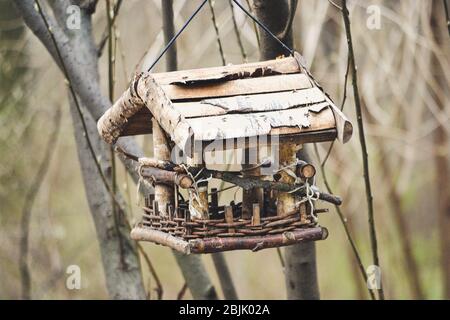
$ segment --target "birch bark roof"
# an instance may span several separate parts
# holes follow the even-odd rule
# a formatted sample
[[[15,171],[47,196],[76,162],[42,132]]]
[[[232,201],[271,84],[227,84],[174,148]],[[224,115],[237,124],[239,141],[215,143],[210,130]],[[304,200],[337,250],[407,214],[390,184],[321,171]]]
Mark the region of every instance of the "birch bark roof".
[[[135,77],[130,87],[123,95],[98,121],[99,134],[109,143],[113,143],[121,136],[151,133],[151,117],[155,117],[161,126],[182,151],[193,135],[194,140],[207,141],[218,139],[226,139],[275,134],[290,136],[294,135],[299,136],[317,133],[323,135],[319,141],[338,139],[345,143],[352,135],[352,126],[350,122],[309,75],[302,72],[303,68],[299,64],[297,56],[249,64],[152,74],[145,73]],[[313,135],[309,142],[315,141]]]

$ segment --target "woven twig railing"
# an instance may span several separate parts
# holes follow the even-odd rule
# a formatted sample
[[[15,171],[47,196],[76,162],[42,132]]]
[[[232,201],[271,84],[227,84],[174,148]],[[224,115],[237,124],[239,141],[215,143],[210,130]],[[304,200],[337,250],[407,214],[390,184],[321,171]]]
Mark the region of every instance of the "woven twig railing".
[[[169,205],[167,209],[168,215],[162,216],[159,210],[157,201],[153,201],[151,197],[146,197],[142,221],[133,229],[132,236],[135,240],[144,240],[166,245],[186,254],[193,253],[208,253],[231,250],[247,249],[257,251],[266,248],[283,246],[305,241],[321,240],[326,238],[328,234],[327,230],[317,225],[314,218],[307,214],[308,210],[292,212],[282,216],[273,215],[276,211],[272,208],[267,208],[264,216],[260,217],[260,209],[258,204],[254,204],[252,219],[241,219],[242,205],[232,203],[228,206],[212,206],[208,209],[211,213],[211,219],[191,219],[187,203],[183,202],[179,203],[177,209]],[[316,214],[325,210],[315,210]]]

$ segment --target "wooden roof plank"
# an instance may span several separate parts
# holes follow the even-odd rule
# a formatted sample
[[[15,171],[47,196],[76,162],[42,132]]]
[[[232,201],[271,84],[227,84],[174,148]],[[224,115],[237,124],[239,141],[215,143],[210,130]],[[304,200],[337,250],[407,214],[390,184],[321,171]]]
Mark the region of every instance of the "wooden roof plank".
[[[241,77],[246,74],[251,75],[258,75],[258,69],[271,69],[275,73],[283,74],[298,73],[301,71],[297,61],[294,57],[287,57],[287,58],[271,60],[259,62],[218,67],[185,70],[152,74],[159,85],[166,85],[177,82],[186,83],[192,81],[210,79],[218,79],[223,78],[225,82],[230,75],[237,74],[241,74]]]
[[[282,110],[298,107],[307,106],[324,102],[326,97],[318,88],[311,88],[302,90],[277,93],[257,94],[253,95],[214,99],[207,99],[196,102],[173,103],[174,107],[183,117],[187,118],[204,117],[222,115],[230,113],[243,113],[260,112]]]
[[[162,87],[168,96],[172,101],[193,99],[221,97],[234,96],[246,94],[247,95],[252,94],[263,93],[278,92],[311,88],[312,84],[306,75],[302,74],[290,74],[288,75],[281,75],[265,77],[251,78],[241,79],[216,83],[205,85],[179,86],[181,85],[163,85]]]
[[[272,134],[291,134],[309,131],[331,129],[335,128],[335,120],[333,112],[330,107],[325,107],[322,111],[318,112],[311,110],[308,107],[259,113],[234,114],[230,114],[219,116],[213,116],[205,118],[197,118],[185,119],[193,131],[195,140],[201,140],[206,141],[218,139],[225,139]],[[282,130],[272,130],[277,128]]]

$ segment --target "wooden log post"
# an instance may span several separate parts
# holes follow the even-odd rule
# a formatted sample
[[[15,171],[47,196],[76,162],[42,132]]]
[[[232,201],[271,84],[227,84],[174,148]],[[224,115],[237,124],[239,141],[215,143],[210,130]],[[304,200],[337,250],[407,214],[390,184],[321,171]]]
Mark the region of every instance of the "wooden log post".
[[[225,222],[228,224],[232,224],[233,222],[233,207],[231,206],[226,206],[225,209]],[[235,233],[235,229],[231,227],[228,228],[228,233]]]
[[[252,225],[254,226],[258,226],[261,224],[260,209],[260,205],[258,203],[254,203],[256,204],[253,204],[253,208]]]
[[[208,182],[202,182],[198,184],[196,189],[189,189],[189,201],[190,203],[189,208],[191,212],[192,218],[197,219],[209,219],[209,213],[208,190]]]
[[[153,137],[154,157],[156,160],[169,161],[170,159],[170,150],[166,135],[156,119],[153,117],[152,122]],[[173,204],[174,198],[174,187],[165,184],[159,183],[156,180],[155,185],[155,199],[158,203],[161,216],[168,216],[167,207],[169,204]]]
[[[243,188],[242,208],[242,219],[252,219],[253,205],[257,202],[262,208],[263,204],[264,194],[262,188],[255,187],[248,190],[244,189]],[[258,177],[262,178],[261,173],[260,166],[258,166],[260,159],[259,151],[260,149],[258,143],[253,147],[257,150],[253,150],[252,147],[246,148],[244,156],[246,158],[242,166],[243,172],[243,177]]]
[[[199,200],[199,205],[200,205],[198,209],[200,210],[202,219],[209,219],[209,211],[208,192],[208,184],[207,182],[203,182],[198,186]]]
[[[301,147],[301,146],[290,142],[286,142],[279,145],[279,157],[280,167],[285,169],[279,172],[280,175],[279,182],[290,184],[295,184],[295,177],[289,174],[286,170],[291,170],[295,173],[295,167],[288,167],[296,164],[297,159],[296,154]],[[277,216],[283,216],[290,212],[294,211],[296,208],[296,202],[298,198],[295,194],[286,192],[279,191],[277,194]]]

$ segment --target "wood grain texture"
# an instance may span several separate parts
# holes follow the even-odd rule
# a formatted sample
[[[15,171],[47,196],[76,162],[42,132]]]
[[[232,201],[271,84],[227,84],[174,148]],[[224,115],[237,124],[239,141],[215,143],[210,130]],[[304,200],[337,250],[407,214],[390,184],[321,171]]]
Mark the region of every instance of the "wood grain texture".
[[[246,64],[230,65],[218,67],[184,70],[154,74],[155,79],[159,85],[166,85],[177,82],[180,83],[192,82],[204,80],[217,80],[224,79],[223,81],[227,80],[227,76],[235,74],[242,74],[246,73],[255,76],[255,72],[259,69],[269,69],[276,73],[282,74],[299,73],[300,69],[296,60],[292,57],[270,60]]]
[[[207,141],[219,139],[225,139],[263,135],[276,134],[291,134],[309,131],[330,129],[335,128],[335,122],[333,112],[327,107],[320,112],[312,112],[306,107],[302,108],[260,113],[238,114],[230,114],[219,116],[214,116],[203,118],[184,119],[192,129],[194,134],[195,140],[200,140]]]
[[[239,237],[221,238],[217,237],[204,239],[195,239],[189,241],[190,251],[192,253],[210,253],[231,250],[251,250],[255,252],[263,249],[283,246],[295,244],[295,243],[322,240],[326,239],[328,235],[327,229],[322,227],[314,227],[316,228],[300,229],[277,234],[262,236],[253,236]]]
[[[299,74],[277,75],[264,77],[248,78],[234,80],[200,85],[162,85],[163,89],[172,101],[218,97],[236,96],[237,95],[261,93],[289,91],[299,89],[311,88],[312,86],[310,81],[306,75],[298,73]]]
[[[131,232],[131,239],[138,241],[148,241],[167,246],[181,253],[186,255],[190,253],[190,248],[188,242],[181,239],[173,236],[165,232],[150,229],[137,226]]]
[[[311,111],[318,112],[330,104],[327,103],[319,104],[325,101],[326,98],[322,91],[316,88],[302,89],[304,90],[275,93],[269,93],[240,96],[212,99],[207,99],[196,102],[192,102],[174,103],[173,106],[182,116],[186,118],[205,117],[219,115],[224,115],[230,113],[240,113],[263,112],[282,110],[298,107],[308,106]]]

